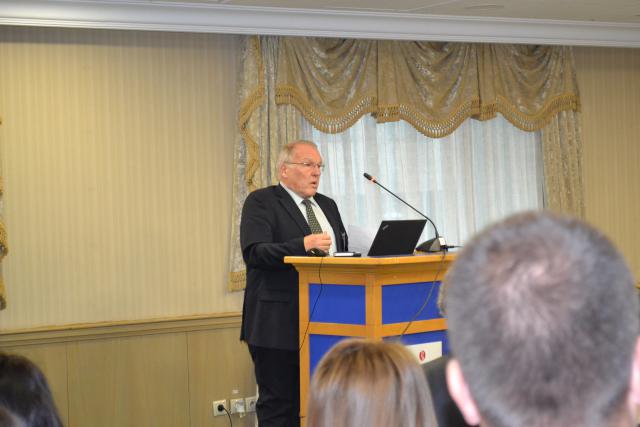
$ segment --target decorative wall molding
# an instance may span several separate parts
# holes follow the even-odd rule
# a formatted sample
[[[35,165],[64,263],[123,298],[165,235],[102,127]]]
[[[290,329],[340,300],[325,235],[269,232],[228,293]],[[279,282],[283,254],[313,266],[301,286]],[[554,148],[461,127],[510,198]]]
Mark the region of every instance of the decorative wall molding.
[[[229,328],[239,328],[241,324],[241,313],[221,313],[217,314],[190,316],[175,318],[153,319],[130,321],[109,322],[90,324],[79,324],[10,331],[0,331],[0,348],[37,344],[46,344],[98,339],[127,337],[180,332],[188,332]]]
[[[468,17],[389,13],[253,7],[198,3],[98,0],[92,1],[38,0],[4,0],[0,6],[0,25],[89,28],[246,34],[314,36],[410,40],[437,40],[442,41],[512,43],[625,47],[640,47],[640,24],[605,23],[599,22]]]

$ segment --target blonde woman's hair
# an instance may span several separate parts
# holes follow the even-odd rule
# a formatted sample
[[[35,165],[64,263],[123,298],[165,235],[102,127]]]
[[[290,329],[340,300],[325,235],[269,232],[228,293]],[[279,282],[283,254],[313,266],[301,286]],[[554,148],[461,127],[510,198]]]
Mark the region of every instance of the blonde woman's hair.
[[[431,397],[424,373],[414,356],[401,343],[377,342],[361,339],[349,339],[339,343],[326,354],[317,367],[312,378],[308,400],[307,427],[350,427],[354,426],[383,427],[436,427],[437,423],[435,417]]]

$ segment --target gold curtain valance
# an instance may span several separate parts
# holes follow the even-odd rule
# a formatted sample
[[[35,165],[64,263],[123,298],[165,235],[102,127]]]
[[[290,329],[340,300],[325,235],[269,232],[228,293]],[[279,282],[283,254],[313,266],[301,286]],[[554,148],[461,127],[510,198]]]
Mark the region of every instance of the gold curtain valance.
[[[500,44],[478,45],[480,62],[478,73],[480,84],[481,110],[479,119],[484,120],[493,118],[498,112],[519,128],[526,131],[537,131],[547,125],[558,112],[568,110],[579,111],[579,98],[571,48],[567,47]]]
[[[377,69],[378,65],[377,42],[369,40],[306,38],[296,38],[282,37],[280,41],[276,82],[276,104],[294,104],[314,126],[325,133],[338,133],[352,126],[363,114],[377,112]]]
[[[517,127],[529,131],[539,130],[549,122],[556,113],[565,110],[579,110],[579,99],[571,52],[568,47],[390,41],[355,40],[282,37],[279,44],[276,86],[276,103],[295,105],[316,128],[327,133],[343,132],[365,114],[371,113],[381,122],[405,120],[426,136],[436,138],[450,134],[468,117],[485,120],[493,118],[499,112]]]

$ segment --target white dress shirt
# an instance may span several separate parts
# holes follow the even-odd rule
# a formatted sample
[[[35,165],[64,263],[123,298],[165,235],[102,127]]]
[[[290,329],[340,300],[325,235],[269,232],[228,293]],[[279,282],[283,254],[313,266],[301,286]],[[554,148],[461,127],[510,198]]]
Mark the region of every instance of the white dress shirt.
[[[307,198],[311,203],[312,209],[323,231],[328,233],[331,239],[331,245],[329,249],[329,255],[333,255],[336,250],[336,237],[333,229],[326,216],[313,197]],[[304,217],[308,221],[306,211],[306,207],[303,201],[304,199],[298,195],[284,184],[280,183],[284,189],[288,192],[300,210]]]

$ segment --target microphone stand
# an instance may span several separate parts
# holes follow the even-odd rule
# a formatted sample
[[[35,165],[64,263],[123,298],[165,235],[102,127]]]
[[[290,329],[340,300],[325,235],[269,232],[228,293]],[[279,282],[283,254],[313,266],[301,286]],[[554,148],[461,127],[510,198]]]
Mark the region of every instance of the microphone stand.
[[[404,200],[381,184],[372,176],[366,172],[362,175],[368,180],[376,184],[392,195],[403,203],[428,221],[433,226],[435,233],[435,238],[430,239],[420,244],[415,249],[422,252],[435,252],[446,251],[448,247],[444,238],[439,235],[436,225],[431,219]]]

